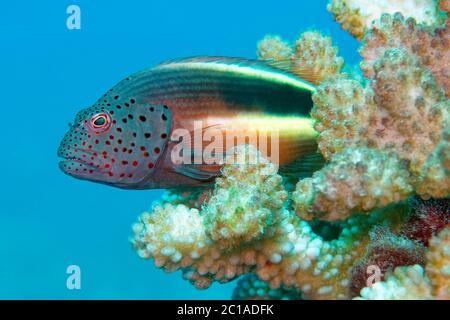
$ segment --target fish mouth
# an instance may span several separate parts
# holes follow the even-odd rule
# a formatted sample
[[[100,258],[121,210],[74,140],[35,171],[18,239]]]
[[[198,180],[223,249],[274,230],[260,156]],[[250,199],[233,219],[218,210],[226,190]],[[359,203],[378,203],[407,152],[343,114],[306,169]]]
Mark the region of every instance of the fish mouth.
[[[59,168],[65,173],[71,175],[79,176],[83,176],[91,174],[95,172],[100,172],[99,168],[91,163],[83,159],[77,157],[71,156],[62,156],[63,159],[59,163]]]

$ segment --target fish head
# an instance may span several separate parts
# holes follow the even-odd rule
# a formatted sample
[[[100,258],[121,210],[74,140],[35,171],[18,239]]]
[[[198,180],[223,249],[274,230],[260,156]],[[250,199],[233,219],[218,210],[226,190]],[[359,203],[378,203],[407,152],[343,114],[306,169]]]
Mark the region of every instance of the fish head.
[[[110,103],[100,102],[91,107],[80,111],[61,142],[57,154],[63,159],[59,164],[60,169],[65,173],[73,177],[126,189],[142,189],[158,168],[158,164],[164,152],[169,139],[172,118],[170,110],[166,105],[154,105],[144,102],[139,103],[136,99],[127,99],[127,102],[115,101],[114,105]]]

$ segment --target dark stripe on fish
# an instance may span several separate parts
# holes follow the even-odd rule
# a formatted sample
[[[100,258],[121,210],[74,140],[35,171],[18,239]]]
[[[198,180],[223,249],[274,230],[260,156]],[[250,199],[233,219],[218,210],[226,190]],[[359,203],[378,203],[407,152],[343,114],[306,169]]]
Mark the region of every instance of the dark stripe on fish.
[[[240,109],[243,107],[256,108],[263,112],[274,114],[291,114],[308,115],[312,105],[311,94],[313,86],[303,81],[305,88],[301,88],[293,82],[301,80],[286,72],[267,66],[262,63],[243,59],[211,58],[190,58],[178,61],[166,63],[131,76],[131,84],[117,85],[117,91],[123,89],[123,94],[131,96],[140,96],[151,102],[158,103],[182,98],[193,99],[197,97],[209,97],[228,104],[231,109],[236,108]],[[279,76],[291,79],[287,82],[277,81]],[[192,68],[185,67],[185,63],[193,63]],[[196,68],[197,64],[202,64],[200,68]],[[245,68],[241,73],[241,67]]]

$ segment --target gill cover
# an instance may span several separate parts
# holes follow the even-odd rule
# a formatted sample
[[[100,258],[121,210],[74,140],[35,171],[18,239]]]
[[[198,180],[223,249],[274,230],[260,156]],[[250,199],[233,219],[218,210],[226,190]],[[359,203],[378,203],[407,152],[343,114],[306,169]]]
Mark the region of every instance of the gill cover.
[[[145,155],[148,155],[147,168],[153,171],[155,169],[157,161],[164,152],[166,148],[170,135],[172,128],[172,114],[170,109],[165,105],[155,105],[151,104],[147,105],[144,104],[142,107],[147,109],[147,113],[151,118],[151,127],[147,130],[149,135],[151,136],[147,137],[150,143],[148,148],[149,152]]]

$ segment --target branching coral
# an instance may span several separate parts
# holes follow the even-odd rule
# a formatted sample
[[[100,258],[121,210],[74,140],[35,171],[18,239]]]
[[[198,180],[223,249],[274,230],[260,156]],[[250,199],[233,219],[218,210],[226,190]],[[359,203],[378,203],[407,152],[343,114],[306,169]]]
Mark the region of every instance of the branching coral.
[[[383,272],[398,265],[423,263],[420,245],[387,233],[383,235],[376,231],[368,232],[375,224],[399,231],[407,219],[407,211],[404,205],[395,206],[372,212],[370,216],[354,215],[341,224],[341,231],[336,240],[325,240],[313,231],[309,223],[301,220],[290,211],[287,194],[273,164],[259,156],[252,156],[260,160],[256,163],[238,164],[227,164],[223,170],[223,177],[218,179],[213,194],[200,210],[181,204],[157,203],[151,213],[144,213],[134,228],[133,244],[141,257],[154,259],[156,265],[170,272],[181,269],[185,278],[200,288],[207,288],[213,281],[228,282],[245,273],[255,273],[242,281],[235,293],[235,298],[250,298],[254,299],[292,297],[293,292],[302,293],[302,298],[317,299],[343,299],[352,297],[358,287],[355,272],[362,275],[367,264],[377,264]],[[257,154],[252,147],[240,147],[236,149],[237,154]],[[441,253],[433,255],[441,262]]]
[[[277,67],[290,71],[318,85],[313,97],[314,107],[311,113],[318,133],[319,150],[328,163],[312,176],[299,181],[294,192],[290,192],[274,166],[249,145],[235,148],[235,156],[247,158],[243,163],[226,162],[212,189],[174,191],[155,204],[150,212],[142,214],[134,229],[133,245],[141,257],[154,260],[157,266],[169,272],[181,270],[185,278],[200,288],[208,288],[213,281],[229,282],[244,274],[232,296],[237,299],[347,299],[360,295],[359,299],[449,299],[450,266],[450,234],[448,226],[450,183],[450,132],[449,123],[450,101],[450,23],[444,19],[450,8],[450,0],[440,1],[440,12],[436,1],[428,0],[381,1],[333,0],[329,7],[343,27],[364,41],[361,51],[364,79],[343,72],[343,60],[329,38],[314,31],[304,32],[293,46],[276,36],[267,36],[258,45],[258,57]],[[368,269],[377,267],[381,273],[380,281],[368,288]],[[327,223],[332,227],[325,238],[319,230],[327,230]]]
[[[324,82],[317,88],[317,92],[313,95],[314,107],[311,114],[316,120],[315,129],[320,132],[319,145],[319,149],[324,157],[329,160],[333,154],[342,152],[347,147],[357,146],[358,142],[362,140],[366,133],[361,124],[369,122],[369,117],[374,108],[373,95],[370,91],[364,88],[358,81],[350,79],[345,80]]]
[[[447,227],[436,236],[431,239],[429,249],[427,256],[428,262],[426,266],[426,273],[431,283],[433,296],[439,299],[445,299],[450,300],[450,227]]]
[[[309,220],[315,217],[325,220],[336,220],[345,218],[355,211],[368,211],[377,207],[383,207],[393,202],[397,202],[407,197],[412,190],[411,186],[408,181],[408,173],[396,157],[374,150],[362,149],[346,149],[343,153],[337,154],[325,168],[315,173],[312,178],[307,178],[300,181],[293,195],[294,204],[297,214],[303,218]]]
[[[374,21],[378,20],[384,13],[392,14],[399,12],[408,17],[414,18],[417,22],[422,23],[428,26],[436,26],[443,22],[443,16],[438,7],[438,1],[434,0],[400,0],[396,1],[382,0],[375,1],[365,0],[331,0],[328,6],[328,10],[334,14],[336,19],[342,26],[342,28],[348,30],[351,34],[360,39],[363,37]]]
[[[423,164],[430,153],[435,150],[442,139],[442,132],[447,126],[449,106],[449,102],[443,95],[442,91],[436,85],[433,77],[429,71],[421,66],[416,59],[401,49],[389,49],[376,65],[375,78],[366,89],[359,83],[353,80],[338,80],[321,84],[313,97],[315,105],[311,115],[318,120],[316,128],[321,134],[319,142],[320,150],[324,156],[330,159],[332,154],[339,152],[347,147],[364,146],[397,153],[399,158],[414,162],[410,166],[416,175],[420,172],[419,167]]]
[[[184,205],[180,204],[175,207],[170,204],[158,205],[154,208],[152,214],[145,213],[141,216],[140,223],[135,226],[135,245],[141,257],[154,257],[157,265],[164,267],[168,272],[183,267],[185,276],[199,287],[207,287],[213,279],[219,281],[228,281],[241,274],[248,272],[254,258],[254,251],[251,247],[241,252],[242,245],[259,240],[264,233],[271,231],[271,225],[276,223],[285,218],[288,212],[285,208],[287,196],[281,183],[281,177],[276,174],[275,167],[266,160],[261,158],[260,162],[253,165],[245,166],[237,164],[225,167],[223,171],[224,178],[218,178],[216,182],[216,188],[207,205],[200,210],[190,209]],[[248,153],[246,148],[236,150],[238,157]]]
[[[212,190],[207,187],[203,188],[202,186],[198,188],[193,188],[189,189],[185,188],[179,188],[175,190],[169,190],[164,193],[160,202],[160,204],[169,203],[175,205],[182,204],[186,206],[199,209],[202,203],[208,200],[211,196]]]
[[[319,83],[325,80],[339,76],[342,76],[341,71],[344,64],[344,61],[342,57],[338,56],[338,48],[332,45],[332,41],[330,37],[323,36],[318,32],[311,31],[307,32],[304,32],[295,43],[294,48],[294,54],[292,58],[293,64],[293,69],[309,70],[314,77],[315,83]]]
[[[315,31],[309,31],[301,34],[299,38],[292,47],[278,36],[267,36],[258,43],[257,55],[259,59],[273,62],[276,66],[281,67],[310,81],[316,84],[328,79],[339,77],[344,77],[345,75],[341,73],[343,67],[344,61],[342,57],[338,56],[338,48],[332,45],[332,41],[330,37],[324,36],[320,33]]]
[[[369,287],[364,288],[361,292],[361,297],[358,299],[377,300],[407,300],[428,299],[432,299],[430,284],[425,275],[424,269],[418,265],[412,266],[397,267],[394,272],[386,276],[386,280],[382,282],[378,282]]]
[[[257,48],[257,52],[258,58],[262,60],[272,61],[282,61],[291,59],[293,54],[293,50],[289,43],[283,40],[278,36],[272,36],[268,35],[258,43]]]
[[[374,65],[385,53],[385,51],[394,48],[401,48],[407,52],[407,54],[415,56],[423,66],[427,67],[432,73],[436,79],[438,84],[444,89],[448,98],[450,94],[450,25],[436,29],[431,29],[423,25],[418,25],[413,19],[406,20],[401,14],[391,15],[384,14],[381,18],[377,27],[370,30],[364,39],[364,43],[360,52],[364,60],[361,65],[365,75],[371,79],[375,74]]]
[[[317,121],[315,128],[320,132],[319,147],[324,157],[331,160],[328,166],[317,172],[310,178],[300,181],[294,196],[297,212],[301,217],[309,219],[314,216],[329,220],[344,219],[354,212],[371,210],[405,198],[415,192],[425,197],[446,197],[450,192],[448,125],[449,121],[450,103],[437,83],[430,70],[423,66],[416,57],[403,48],[392,48],[384,51],[384,55],[373,64],[374,75],[366,87],[354,80],[344,79],[336,79],[322,83],[313,97],[315,104],[311,114]]]
[[[446,128],[442,136],[442,140],[424,164],[421,171],[416,189],[419,194],[424,195],[430,195],[434,197],[447,197],[450,181],[450,128],[447,121],[445,125]],[[448,99],[446,103],[448,106]]]
[[[336,240],[326,241],[312,231],[308,223],[299,219],[289,211],[287,194],[282,185],[282,178],[277,174],[274,165],[260,157],[255,157],[260,159],[259,163],[229,164],[223,168],[223,177],[217,180],[215,190],[210,200],[200,210],[190,209],[184,205],[158,204],[151,213],[144,213],[140,218],[140,222],[134,226],[134,245],[142,258],[154,258],[156,265],[168,271],[182,269],[185,277],[200,288],[207,288],[212,281],[227,282],[242,274],[253,271],[273,289],[281,288],[288,289],[293,288],[302,292],[307,298],[349,298],[350,271],[355,259],[362,254],[369,240],[367,231],[373,224],[380,223],[397,224],[390,217],[393,213],[398,214],[398,208],[373,214],[369,217],[363,216],[356,216],[349,219],[342,225],[342,231]],[[249,147],[236,148],[237,153],[255,153],[255,150]]]

